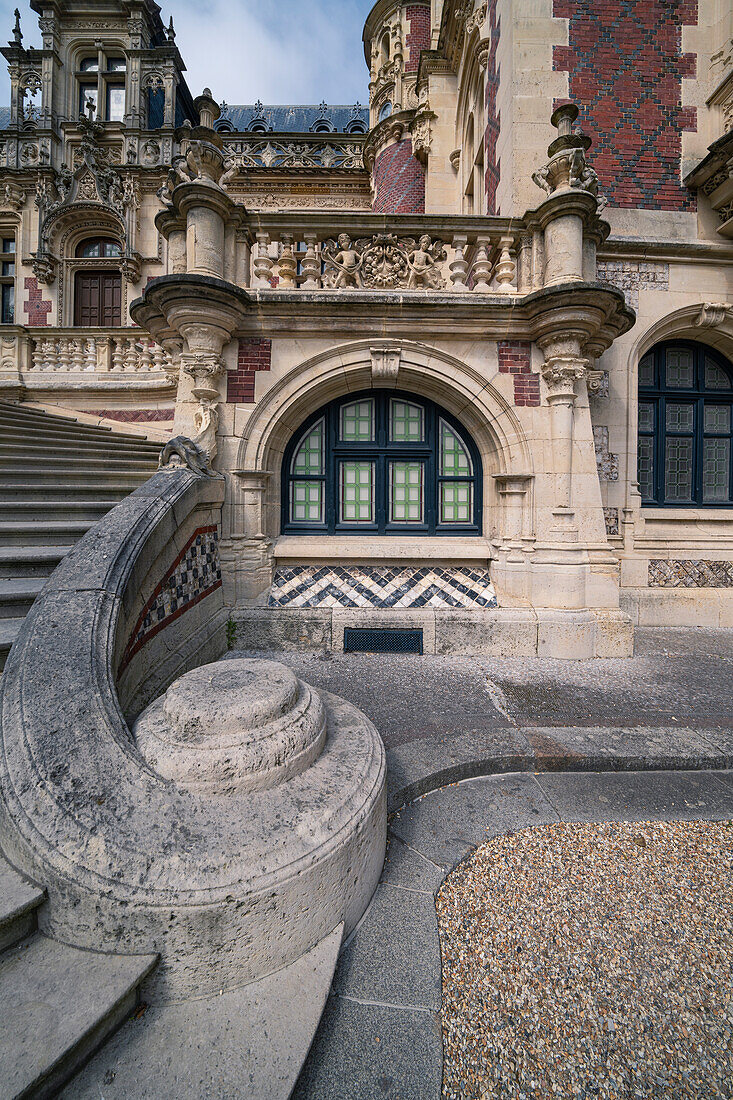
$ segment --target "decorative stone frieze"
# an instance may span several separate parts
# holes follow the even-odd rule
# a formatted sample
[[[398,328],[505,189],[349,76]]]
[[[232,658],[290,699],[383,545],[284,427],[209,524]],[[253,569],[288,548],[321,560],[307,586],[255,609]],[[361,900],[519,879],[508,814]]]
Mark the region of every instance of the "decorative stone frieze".
[[[639,307],[639,290],[669,291],[669,264],[661,261],[642,261],[612,260],[610,261],[599,261],[597,267],[597,277],[599,281],[607,282],[623,291],[630,306],[636,311]]]
[[[442,240],[433,240],[426,233],[417,241],[413,238],[400,238],[395,234],[379,233],[370,238],[361,238],[353,243],[348,234],[341,234],[337,240],[327,240],[322,247],[322,255],[325,262],[323,281],[325,286],[340,289],[351,287],[363,287],[377,289],[405,288],[410,289],[435,289],[445,284],[438,266],[447,258]]]

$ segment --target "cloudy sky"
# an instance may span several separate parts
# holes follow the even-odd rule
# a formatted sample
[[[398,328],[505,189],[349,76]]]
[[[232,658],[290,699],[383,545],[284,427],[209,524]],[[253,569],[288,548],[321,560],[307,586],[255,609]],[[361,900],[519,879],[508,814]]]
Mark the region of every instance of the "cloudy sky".
[[[368,77],[361,40],[364,20],[375,0],[160,0],[165,24],[172,13],[179,48],[187,66],[187,80],[194,96],[209,84],[216,100],[231,103],[252,103],[259,98],[265,103],[341,103],[368,102]],[[20,6],[25,45],[40,45],[36,17],[25,0],[0,0],[0,41],[11,37],[14,6]],[[9,103],[9,84],[5,76],[0,103]]]

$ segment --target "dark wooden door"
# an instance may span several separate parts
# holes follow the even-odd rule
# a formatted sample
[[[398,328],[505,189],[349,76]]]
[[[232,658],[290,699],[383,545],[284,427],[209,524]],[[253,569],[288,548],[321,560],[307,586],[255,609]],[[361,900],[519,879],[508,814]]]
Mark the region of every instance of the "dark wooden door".
[[[121,276],[118,272],[108,271],[87,272],[76,273],[75,285],[74,326],[79,327],[119,327],[121,323]]]

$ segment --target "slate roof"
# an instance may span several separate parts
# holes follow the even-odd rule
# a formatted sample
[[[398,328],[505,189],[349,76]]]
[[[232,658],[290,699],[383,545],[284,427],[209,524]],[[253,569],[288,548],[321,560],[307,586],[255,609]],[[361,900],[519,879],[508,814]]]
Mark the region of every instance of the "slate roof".
[[[333,132],[348,132],[355,122],[361,122],[365,131],[369,124],[369,110],[358,103],[352,106],[342,105],[264,105],[259,102],[255,104],[239,105],[225,105],[216,128],[228,128],[228,123],[236,133],[264,127],[271,133],[307,133],[327,124]]]
[[[10,126],[10,120],[11,112],[10,107],[0,107],[0,129],[4,129]]]

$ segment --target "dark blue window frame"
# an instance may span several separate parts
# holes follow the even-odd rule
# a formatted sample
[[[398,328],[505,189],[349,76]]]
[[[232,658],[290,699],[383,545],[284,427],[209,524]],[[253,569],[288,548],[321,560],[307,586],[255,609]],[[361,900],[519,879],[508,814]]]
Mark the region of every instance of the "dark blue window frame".
[[[641,474],[639,482],[643,506],[725,508],[733,507],[733,365],[720,353],[706,345],[692,341],[676,340],[656,344],[642,359],[639,367],[652,365],[653,383],[644,385],[639,381],[638,391],[639,409],[638,453],[641,458],[642,440],[649,440],[653,466],[651,479],[653,495],[643,495]],[[704,500],[703,487],[704,453],[705,438],[729,439],[728,500]],[[689,438],[692,443],[691,495],[689,499],[667,499],[665,469],[668,441],[676,438]],[[668,386],[666,382],[667,352],[675,349],[689,349],[693,356],[693,385],[689,387]],[[729,433],[705,432],[705,405],[728,405],[730,410]],[[692,425],[690,430],[667,428],[667,403],[687,405],[692,408]],[[730,390],[705,387],[705,359],[710,360],[725,373],[731,384]],[[641,405],[652,405],[653,422],[650,431],[642,428]]]
[[[483,474],[481,460],[476,445],[464,427],[450,414],[432,402],[415,394],[398,390],[379,390],[371,389],[345,395],[314,412],[293,436],[286,449],[282,466],[281,489],[282,510],[281,515],[282,531],[289,534],[342,533],[365,535],[386,535],[399,534],[453,536],[481,534]],[[307,434],[323,417],[325,430],[325,475],[321,478],[310,476],[306,480],[322,480],[325,487],[325,523],[292,522],[290,518],[290,492],[292,480],[291,467],[295,451]],[[425,523],[397,523],[388,522],[388,461],[412,459],[424,461]],[[339,461],[373,460],[375,464],[375,523],[344,524],[338,520]],[[439,485],[441,481],[464,481],[472,483],[473,519],[471,523],[438,523]],[[389,408],[393,398],[420,406],[424,411],[425,441],[421,443],[398,443],[389,441]],[[375,440],[371,442],[343,442],[340,438],[340,407],[368,398],[375,401]],[[455,432],[468,451],[472,466],[472,475],[458,478],[439,476],[440,420]]]

